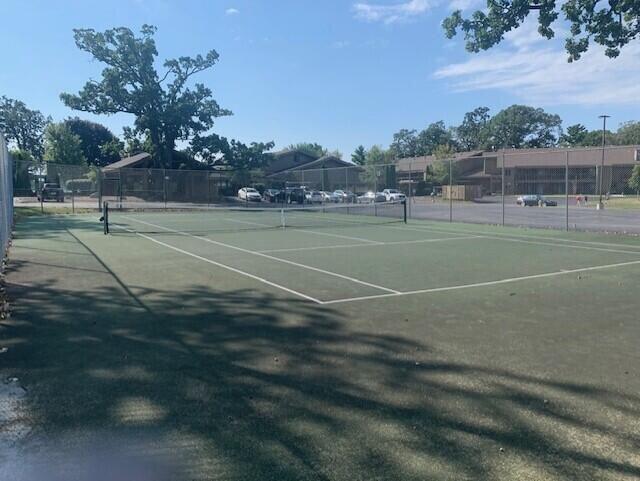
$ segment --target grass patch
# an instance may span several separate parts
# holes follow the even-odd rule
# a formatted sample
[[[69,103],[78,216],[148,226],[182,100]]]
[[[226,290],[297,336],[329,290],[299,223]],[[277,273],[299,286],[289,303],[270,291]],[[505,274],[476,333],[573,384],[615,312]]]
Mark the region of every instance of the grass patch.
[[[54,209],[45,209],[43,212],[40,207],[30,206],[16,206],[14,209],[14,219],[17,221],[24,218],[39,216],[64,215],[73,214],[79,214],[96,213],[96,209],[82,208],[76,208],[74,212],[71,207],[57,207]]]

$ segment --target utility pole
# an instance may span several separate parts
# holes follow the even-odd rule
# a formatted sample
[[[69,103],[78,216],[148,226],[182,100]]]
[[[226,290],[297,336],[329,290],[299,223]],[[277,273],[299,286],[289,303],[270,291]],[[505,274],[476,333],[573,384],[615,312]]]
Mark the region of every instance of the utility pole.
[[[611,118],[609,115],[604,114],[597,117],[603,119],[602,138],[602,153],[600,169],[599,176],[599,201],[597,205],[597,210],[601,210],[604,209],[603,196],[603,187],[604,165],[605,158],[606,136],[606,124],[607,118]]]

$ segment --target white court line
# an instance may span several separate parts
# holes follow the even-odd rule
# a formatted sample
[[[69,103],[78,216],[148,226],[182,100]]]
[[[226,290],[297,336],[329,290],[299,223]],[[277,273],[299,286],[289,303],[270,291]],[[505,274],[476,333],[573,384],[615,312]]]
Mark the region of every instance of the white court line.
[[[592,241],[588,241],[551,237],[542,237],[534,235],[533,236],[521,234],[509,233],[501,233],[471,230],[460,231],[452,230],[443,230],[438,227],[433,228],[429,225],[425,226],[410,224],[408,224],[420,230],[428,229],[433,230],[439,229],[443,232],[450,233],[457,233],[459,234],[465,232],[484,235],[507,236],[523,238],[527,238],[534,237],[538,239],[546,239],[568,243],[575,243],[589,245],[600,245],[612,247],[620,247],[635,249],[640,249],[640,245],[623,244],[617,243]]]
[[[233,272],[250,278],[265,284],[314,302],[318,304],[322,304],[324,302],[302,293],[278,284],[258,276],[224,264],[209,259],[160,241],[144,234],[116,225],[115,227],[120,228],[155,243],[180,253]]]
[[[528,240],[521,239],[525,235],[494,233],[489,233],[481,231],[466,231],[471,234],[477,234],[485,238],[510,242],[526,243],[526,244],[550,246],[564,248],[588,250],[639,255],[640,253],[628,250],[618,249],[613,249],[601,247],[595,247],[588,245],[581,245],[559,244],[550,241]],[[410,230],[420,232],[434,232],[452,234],[461,234],[463,232],[438,228],[414,226],[414,228],[408,227],[399,227],[387,225],[382,226],[402,230]],[[552,240],[561,240],[567,242],[574,242],[566,239],[557,239],[553,238]],[[615,246],[622,247],[617,244],[610,244]]]
[[[343,303],[366,300],[370,300],[391,297],[395,297],[419,294],[443,292],[480,287],[492,286],[536,279],[553,277],[563,275],[621,267],[640,264],[640,260],[613,264],[566,270],[562,270],[546,273],[484,282],[435,288],[407,291],[395,294],[390,293],[332,300],[328,301],[321,301],[322,305]]]
[[[292,252],[300,251],[321,250],[343,248],[355,248],[372,247],[392,245],[419,244],[424,243],[430,243],[447,241],[464,240],[482,238],[485,236],[461,236],[457,237],[453,237],[402,241],[396,241],[380,242],[377,244],[345,244],[294,248],[288,248],[264,250],[257,251],[263,253]]]
[[[310,234],[340,238],[370,243],[371,245],[380,244],[380,242],[369,239],[351,236],[320,232],[315,231],[306,229],[297,229],[298,233],[299,232]],[[256,222],[244,221],[233,219],[225,218],[223,219],[232,222],[265,227],[273,227],[269,225]]]
[[[399,294],[401,292],[389,288],[370,283],[348,276],[314,267],[262,253],[261,252],[253,251],[217,241],[204,237],[198,236],[184,232],[125,216],[127,218],[132,221],[148,225],[160,229],[193,238],[241,252],[261,257],[317,272],[336,277],[352,282],[388,292],[389,293]]]

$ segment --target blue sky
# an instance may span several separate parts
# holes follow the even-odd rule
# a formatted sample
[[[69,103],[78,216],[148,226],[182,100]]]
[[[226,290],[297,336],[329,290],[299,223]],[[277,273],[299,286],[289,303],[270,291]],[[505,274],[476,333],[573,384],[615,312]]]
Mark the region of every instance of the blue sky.
[[[609,113],[614,127],[622,121],[640,119],[637,110],[640,99],[640,45],[635,41],[615,61],[605,58],[600,49],[592,49],[579,63],[567,64],[561,38],[553,41],[540,40],[532,21],[510,35],[499,47],[478,55],[466,53],[461,38],[446,40],[439,23],[454,8],[470,9],[484,6],[481,0],[224,0],[154,0],[68,1],[3,0],[0,32],[3,60],[0,72],[0,94],[21,100],[58,120],[73,115],[100,121],[120,136],[122,126],[132,123],[127,115],[95,117],[67,109],[58,98],[60,92],[77,92],[88,78],[98,78],[102,67],[74,45],[72,28],[105,29],[123,25],[137,31],[144,22],[158,27],[156,39],[160,60],[217,49],[221,62],[196,78],[211,88],[218,102],[235,114],[218,120],[215,132],[247,142],[274,140],[278,148],[300,141],[316,141],[331,149],[339,149],[347,158],[357,145],[387,144],[400,128],[421,128],[439,119],[450,125],[459,123],[465,113],[480,105],[490,107],[493,114],[512,103],[526,103],[561,115],[566,126],[580,121],[592,129],[599,126],[598,114]]]

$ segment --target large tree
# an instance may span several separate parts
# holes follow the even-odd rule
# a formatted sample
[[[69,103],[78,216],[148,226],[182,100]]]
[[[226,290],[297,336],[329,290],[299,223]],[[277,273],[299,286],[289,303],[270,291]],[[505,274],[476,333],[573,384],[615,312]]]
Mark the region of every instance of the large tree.
[[[367,152],[363,145],[359,145],[354,151],[351,156],[351,159],[354,164],[359,165],[363,165],[366,161],[366,156]]]
[[[211,134],[206,136],[196,136],[192,141],[190,153],[208,166],[225,166],[233,172],[233,182],[240,184],[245,184],[250,180],[251,172],[266,167],[273,157],[269,152],[274,146],[274,142],[252,142],[248,145],[234,139],[229,140],[216,134]]]
[[[62,164],[77,165],[86,165],[86,160],[82,150],[80,137],[73,133],[65,123],[52,123],[47,126],[45,134],[45,152],[44,157],[46,161]]]
[[[601,128],[596,130],[588,131],[585,135],[582,141],[581,146],[601,146],[603,139],[603,134]],[[605,145],[616,145],[619,143],[617,134],[609,130],[605,130]]]
[[[484,107],[479,107],[471,111],[466,113],[460,126],[455,128],[456,139],[461,150],[469,151],[475,149],[485,149],[489,147],[491,133],[490,126],[490,121],[491,117],[489,113],[490,108]]]
[[[83,154],[89,164],[99,166],[104,166],[119,160],[120,158],[120,151],[124,147],[121,141],[107,128],[101,124],[81,119],[76,117],[65,120],[64,123],[73,134],[77,135],[80,139]]]
[[[439,145],[444,145],[455,146],[455,142],[451,130],[447,129],[443,121],[439,121],[430,124],[430,125],[419,133],[417,137],[417,149],[418,155],[431,155]]]
[[[566,130],[560,137],[560,144],[570,147],[586,145],[584,143],[588,133],[587,129],[584,125],[580,124],[569,125]]]
[[[640,35],[640,3],[636,0],[567,0],[561,3],[554,0],[487,0],[487,9],[475,11],[470,18],[463,18],[461,11],[457,10],[442,22],[447,37],[452,38],[459,30],[464,33],[467,50],[473,52],[489,49],[503,40],[505,33],[521,26],[531,12],[537,11],[538,32],[541,36],[550,39],[555,33],[552,24],[559,16],[561,9],[566,20],[570,25],[565,42],[569,62],[580,59],[583,53],[587,51],[592,41],[605,47],[605,54],[610,57],[617,57],[623,47]]]
[[[546,113],[543,109],[520,105],[513,105],[497,113],[491,120],[492,143],[494,148],[535,148],[552,147],[556,144],[561,133],[561,120],[558,115]]]
[[[214,66],[220,58],[215,50],[211,50],[205,55],[166,60],[164,64],[165,73],[159,74],[156,70],[154,63],[158,54],[153,36],[157,28],[145,24],[141,29],[141,37],[136,37],[130,29],[123,27],[97,32],[92,29],[75,29],[74,34],[76,45],[106,65],[99,81],[89,80],[77,94],[62,93],[61,98],[66,105],[74,109],[99,114],[129,113],[135,116],[134,133],[146,136],[149,140],[156,166],[163,167],[172,167],[172,156],[177,141],[187,141],[211,128],[218,116],[232,115],[230,111],[220,107],[212,97],[212,91],[201,83],[190,84],[193,76]]]
[[[313,142],[301,142],[289,145],[288,149],[293,150],[297,150],[307,154],[313,157],[319,158],[329,154],[329,150],[317,143]]]
[[[418,153],[418,142],[416,130],[402,129],[393,135],[393,140],[390,146],[390,148],[396,158],[402,158],[413,157],[421,154]]]
[[[16,145],[19,150],[27,152],[36,160],[41,160],[44,152],[44,146],[43,142],[45,126],[52,120],[48,117],[45,117],[40,111],[29,109],[24,102],[12,99],[2,96],[0,99],[0,132],[4,133],[7,141]]]
[[[640,145],[640,121],[630,121],[621,124],[617,131],[616,136],[616,143],[623,145]]]

